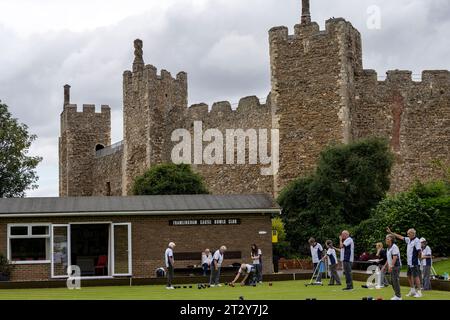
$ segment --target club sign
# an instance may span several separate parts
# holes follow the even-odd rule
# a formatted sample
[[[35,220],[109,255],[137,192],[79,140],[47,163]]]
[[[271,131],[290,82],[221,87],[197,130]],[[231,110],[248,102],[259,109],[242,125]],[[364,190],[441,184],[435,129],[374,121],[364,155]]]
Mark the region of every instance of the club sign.
[[[241,224],[241,220],[240,219],[230,218],[226,218],[224,219],[200,219],[178,220],[170,220],[169,223],[170,226],[192,226],[223,225],[237,225]]]

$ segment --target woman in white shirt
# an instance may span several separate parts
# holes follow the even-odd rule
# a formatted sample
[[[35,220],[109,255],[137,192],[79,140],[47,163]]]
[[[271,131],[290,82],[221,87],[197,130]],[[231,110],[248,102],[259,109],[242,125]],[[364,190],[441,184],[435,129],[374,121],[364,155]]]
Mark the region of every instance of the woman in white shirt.
[[[255,269],[255,276],[256,280],[258,283],[262,283],[262,253],[261,249],[258,248],[256,244],[253,244],[251,248],[251,258],[253,262],[253,265]]]
[[[209,271],[212,259],[212,255],[209,248],[204,250],[206,251],[202,252],[202,262],[203,276],[207,276],[208,271]]]

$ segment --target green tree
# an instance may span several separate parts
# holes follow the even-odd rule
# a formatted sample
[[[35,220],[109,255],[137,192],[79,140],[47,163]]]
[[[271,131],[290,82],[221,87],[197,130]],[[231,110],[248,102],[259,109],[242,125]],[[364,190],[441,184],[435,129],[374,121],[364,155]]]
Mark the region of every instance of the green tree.
[[[307,239],[313,237],[324,243],[328,238],[336,243],[339,232],[346,228],[352,231],[353,227],[369,217],[371,211],[386,194],[390,187],[390,182],[389,178],[393,162],[393,157],[386,140],[372,138],[345,145],[336,145],[328,147],[321,153],[316,171],[308,177],[300,177],[283,189],[277,200],[283,210],[283,220],[285,224],[287,239],[295,248],[306,254],[308,250]]]
[[[17,119],[13,118],[11,114],[8,110],[8,106],[0,102],[0,198],[13,197],[24,197],[26,189],[34,189],[38,187],[36,183],[38,179],[35,169],[42,160],[42,157],[33,157],[27,156],[32,142],[36,139],[36,135],[30,135],[28,132],[28,127],[24,124],[19,123]]]
[[[394,232],[406,235],[408,228],[415,228],[419,237],[425,237],[432,248],[435,255],[447,255],[450,251],[450,188],[444,181],[437,181],[424,184],[417,182],[409,191],[390,196],[380,202],[378,206],[373,210],[372,216],[368,219],[362,222],[357,226],[355,234],[355,242],[359,250],[363,250],[363,248],[373,248],[376,242],[383,242],[386,235],[386,227],[389,226]],[[402,250],[406,250],[404,243],[399,243]]]
[[[170,163],[157,165],[151,168],[141,176],[140,176],[135,179],[132,191],[134,195],[165,195],[188,194],[207,194],[208,192],[201,176],[193,171],[189,165],[183,164],[174,164]]]

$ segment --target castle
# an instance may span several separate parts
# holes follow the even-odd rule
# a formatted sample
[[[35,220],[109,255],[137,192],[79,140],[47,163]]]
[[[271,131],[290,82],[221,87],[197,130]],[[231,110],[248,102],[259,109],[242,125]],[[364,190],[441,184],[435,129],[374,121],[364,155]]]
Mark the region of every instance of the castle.
[[[274,27],[269,32],[271,79],[271,90],[264,105],[255,97],[242,98],[234,111],[229,102],[219,102],[212,105],[200,104],[188,107],[187,86],[187,73],[181,72],[174,77],[164,69],[159,74],[154,66],[144,64],[142,40],[135,40],[135,57],[131,71],[125,71],[123,75],[123,141],[111,146],[111,122],[110,107],[102,106],[99,114],[93,105],[83,105],[82,113],[77,111],[77,106],[70,103],[70,86],[65,86],[64,107],[61,117],[61,134],[59,142],[59,194],[65,196],[128,195],[135,177],[154,165],[171,161],[171,151],[174,145],[170,135],[175,129],[182,128],[192,131],[194,121],[202,121],[204,128],[279,129],[279,170],[274,175],[262,176],[259,165],[243,164],[199,164],[192,167],[204,177],[211,192],[218,194],[241,193],[270,193],[275,195],[293,179],[312,171],[323,148],[333,142],[345,143],[372,136],[387,137],[395,154],[395,163],[392,174],[392,191],[404,190],[417,179],[429,179],[441,174],[431,163],[436,160],[450,161],[450,71],[423,71],[421,82],[413,81],[411,71],[388,71],[386,80],[379,82],[376,71],[363,69],[362,60],[361,35],[349,22],[341,18],[327,20],[325,30],[320,30],[319,25],[311,20],[308,0],[302,0],[301,23],[295,26],[293,34],[289,34],[287,27]]]

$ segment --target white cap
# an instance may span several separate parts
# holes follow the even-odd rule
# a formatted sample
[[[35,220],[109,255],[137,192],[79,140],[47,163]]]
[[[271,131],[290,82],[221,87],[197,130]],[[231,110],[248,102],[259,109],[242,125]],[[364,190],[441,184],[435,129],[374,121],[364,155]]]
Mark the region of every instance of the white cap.
[[[420,240],[420,242],[426,242],[426,239],[422,237]]]

